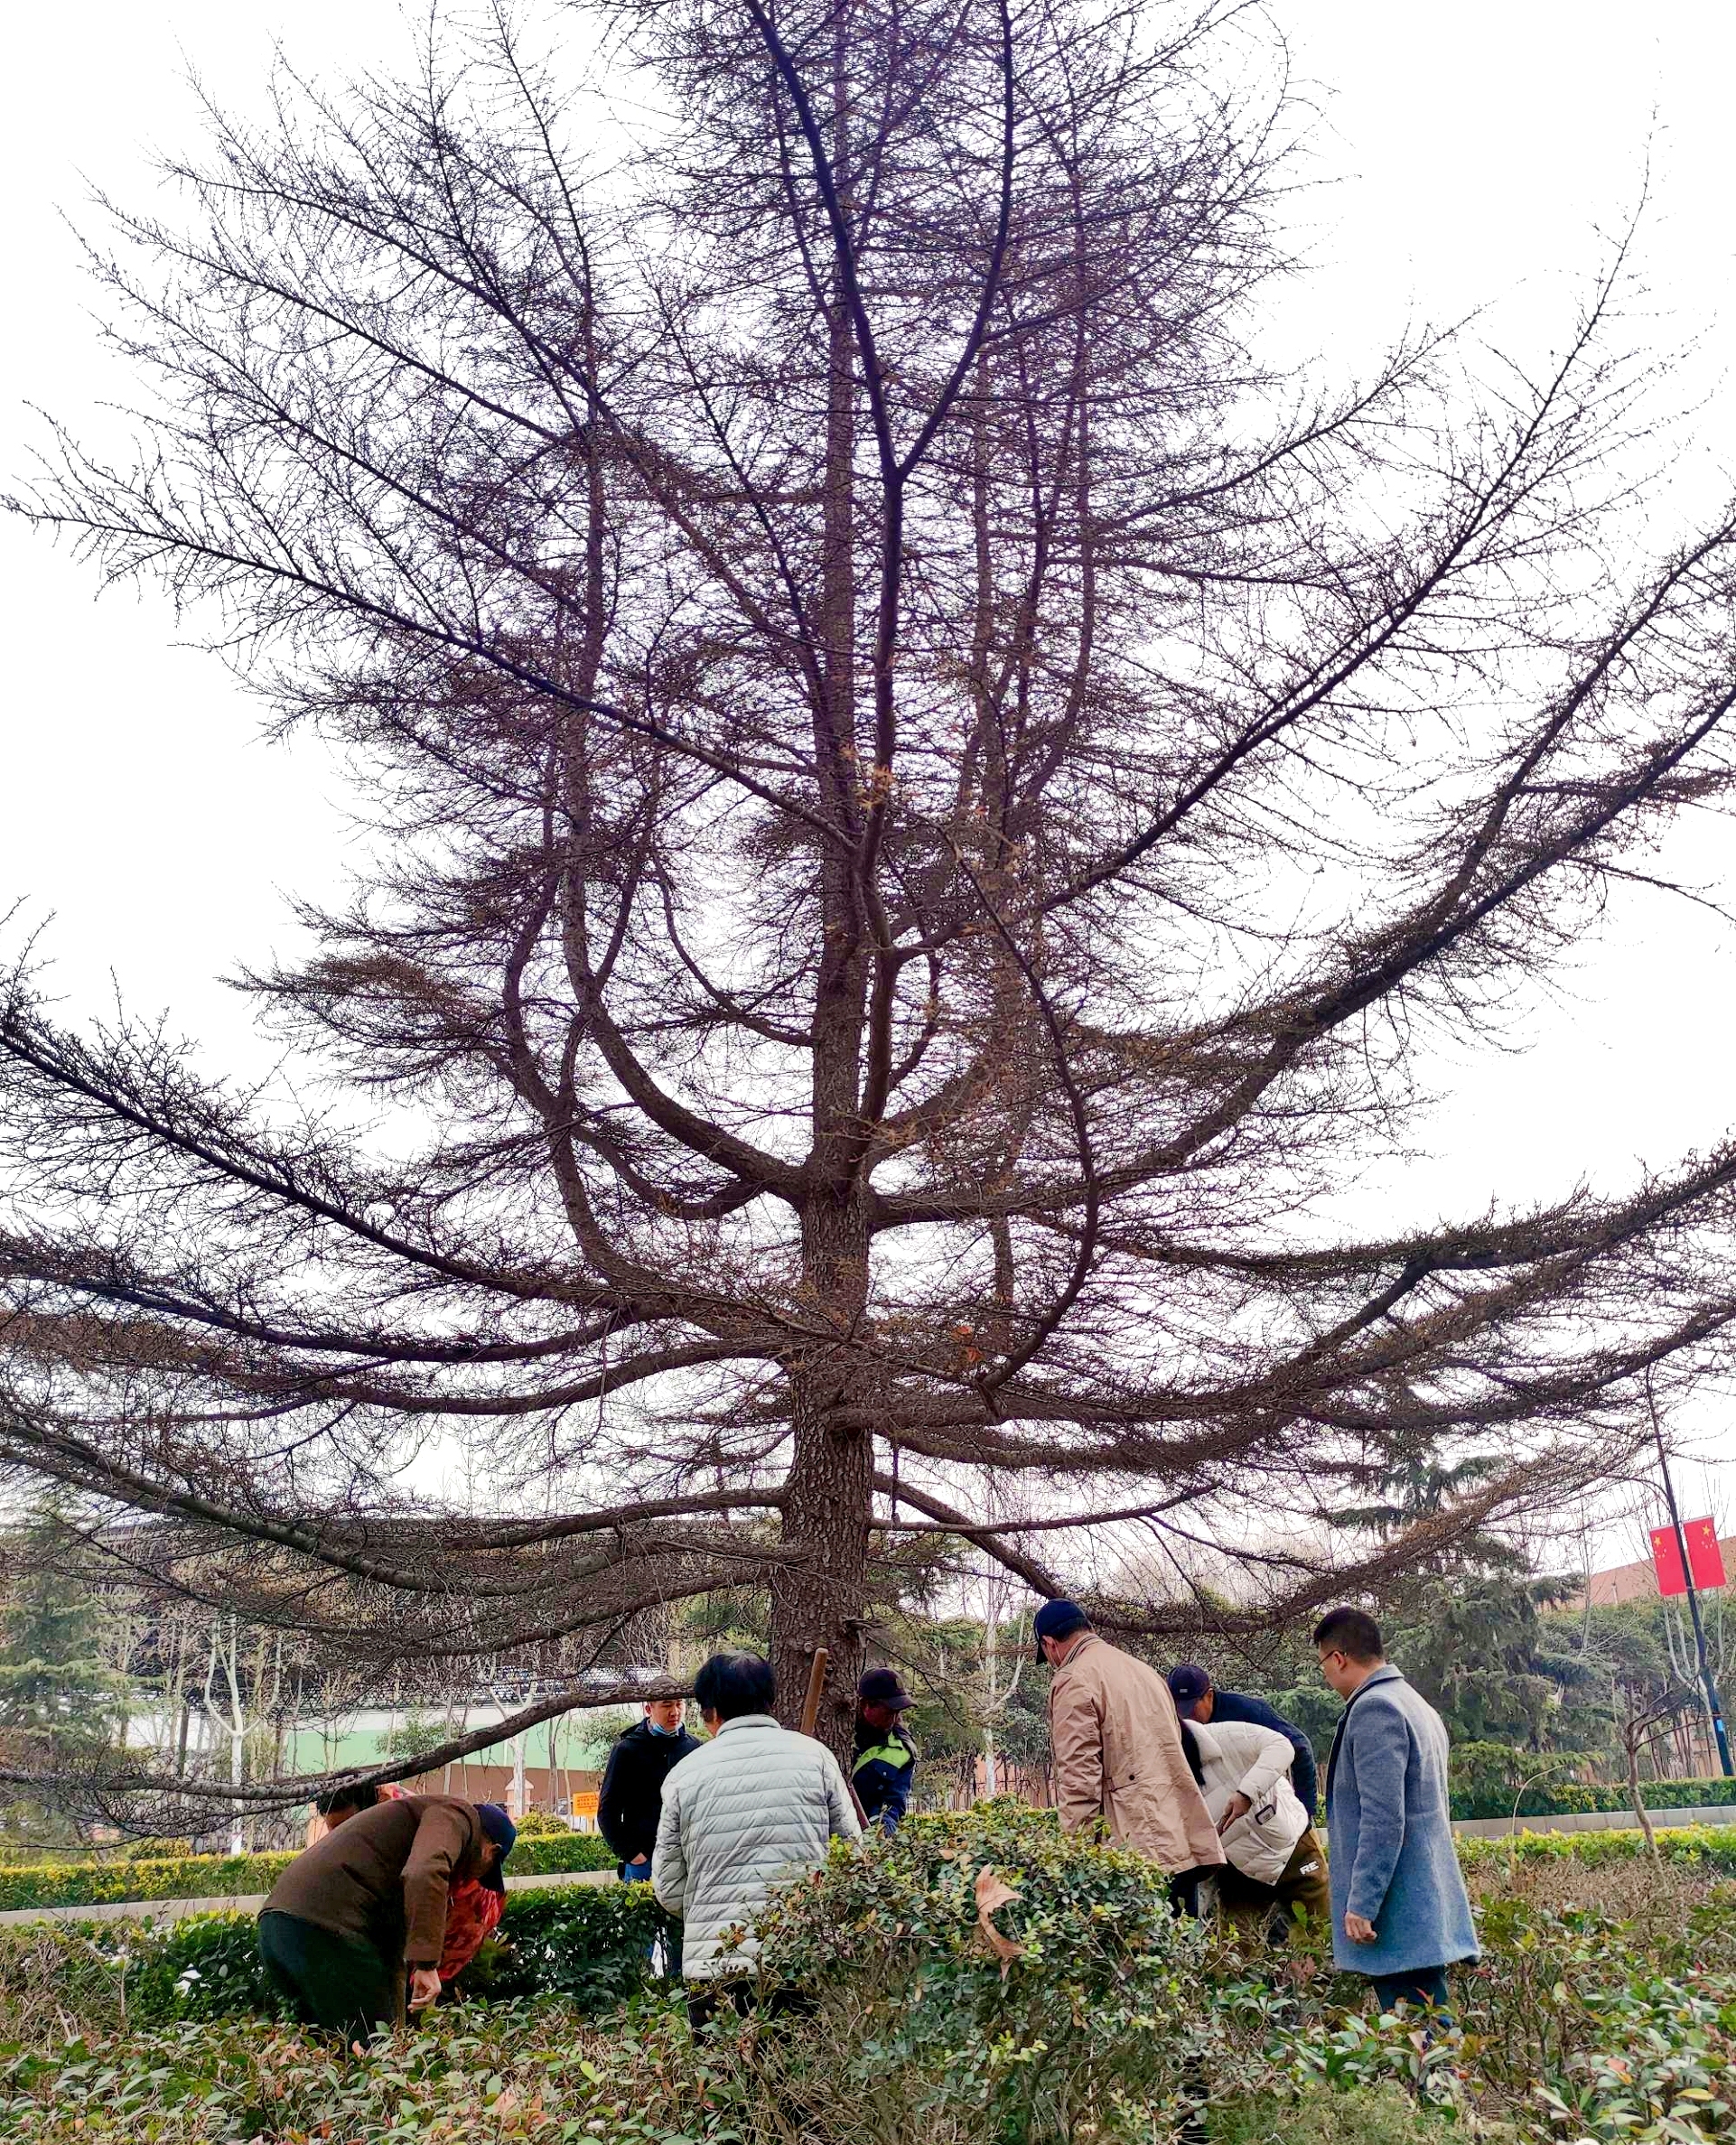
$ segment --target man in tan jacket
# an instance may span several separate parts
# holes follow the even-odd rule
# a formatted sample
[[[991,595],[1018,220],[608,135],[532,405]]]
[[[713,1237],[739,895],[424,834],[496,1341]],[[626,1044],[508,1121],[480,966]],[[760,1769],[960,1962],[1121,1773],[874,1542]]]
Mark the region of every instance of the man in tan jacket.
[[[1224,1851],[1181,1744],[1173,1701],[1162,1674],[1102,1640],[1077,1603],[1051,1599],[1040,1609],[1034,1623],[1040,1654],[1055,1670],[1048,1702],[1056,1798],[1063,1830],[1078,1833],[1103,1820],[1113,1842],[1147,1856],[1167,1872],[1178,1908],[1198,1914],[1199,1882],[1225,1864]]]

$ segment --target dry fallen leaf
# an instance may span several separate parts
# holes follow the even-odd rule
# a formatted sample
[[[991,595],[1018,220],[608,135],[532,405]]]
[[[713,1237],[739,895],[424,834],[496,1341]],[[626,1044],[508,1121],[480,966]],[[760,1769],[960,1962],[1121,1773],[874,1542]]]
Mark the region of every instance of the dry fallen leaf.
[[[1022,1956],[1024,1947],[1016,1941],[1004,1935],[994,1926],[992,1917],[998,1908],[1021,1896],[1020,1892],[999,1878],[992,1868],[986,1866],[979,1871],[975,1883],[975,1893],[978,1908],[977,1928],[991,1951],[1001,1962],[1003,1977],[1012,1962]]]

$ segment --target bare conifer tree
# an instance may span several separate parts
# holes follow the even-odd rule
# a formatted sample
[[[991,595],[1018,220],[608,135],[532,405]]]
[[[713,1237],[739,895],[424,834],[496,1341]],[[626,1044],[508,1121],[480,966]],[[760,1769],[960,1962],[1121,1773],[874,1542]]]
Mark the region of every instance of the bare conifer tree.
[[[1639,377],[1610,350],[1619,267],[1551,368],[1477,395],[1451,346],[1421,340],[1336,396],[1268,376],[1252,353],[1285,266],[1272,240],[1287,118],[1238,8],[1181,14],[1076,0],[642,0],[598,19],[621,127],[508,30],[435,32],[420,79],[318,94],[286,78],[269,125],[212,124],[170,223],[128,217],[103,263],[128,362],[154,384],[135,463],[62,447],[33,508],[107,564],[221,611],[223,645],[292,724],[316,725],[353,755],[377,860],[306,964],[247,979],[295,1050],[303,1108],[206,1078],[160,1029],[57,1025],[23,967],[0,1004],[5,1165],[4,1460],[126,1514],[136,1571],[351,1657],[431,1664],[555,1646],[576,1674],[645,1611],[728,1587],[769,1594],[783,1701],[798,1705],[812,1648],[831,1648],[834,1744],[890,1553],[922,1532],[964,1534],[1041,1591],[1060,1589],[1115,1525],[1153,1529],[1178,1571],[1178,1602],[1099,1601],[1125,1628],[1193,1620],[1186,1580],[1235,1548],[1244,1621],[1289,1618],[1626,1461],[1642,1373],[1686,1376],[1725,1351],[1733,1153],[1545,1210],[1408,1215],[1360,1237],[1323,1218],[1367,1160],[1403,1140],[1419,1050],[1491,1031],[1511,993],[1571,947],[1638,849],[1730,779],[1731,521],[1634,567],[1621,476]],[[1321,1517],[1401,1465],[1496,1448],[1506,1463],[1411,1527],[1331,1559]],[[985,1525],[989,1477],[1018,1478],[1017,1527]]]

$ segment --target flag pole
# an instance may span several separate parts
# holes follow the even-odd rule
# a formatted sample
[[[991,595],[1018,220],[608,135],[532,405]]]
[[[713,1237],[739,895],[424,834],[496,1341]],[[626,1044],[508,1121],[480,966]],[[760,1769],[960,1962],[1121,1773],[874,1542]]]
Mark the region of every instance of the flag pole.
[[[1666,1497],[1681,1561],[1701,1677],[1709,1707],[1722,1770],[1726,1778],[1735,1775],[1723,1711],[1709,1662],[1697,1590],[1694,1583],[1686,1539],[1668,1467],[1666,1452],[1657,1412],[1652,1410],[1652,1423]]]

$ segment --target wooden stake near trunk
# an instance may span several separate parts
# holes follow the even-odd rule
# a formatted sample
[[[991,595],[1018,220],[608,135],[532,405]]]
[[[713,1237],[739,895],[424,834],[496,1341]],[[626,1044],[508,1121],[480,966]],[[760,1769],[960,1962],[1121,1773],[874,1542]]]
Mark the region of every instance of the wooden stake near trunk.
[[[807,1689],[801,1716],[801,1733],[811,1736],[815,1733],[829,1657],[828,1649],[823,1646],[817,1649],[813,1656]]]
[[[811,1736],[815,1733],[829,1657],[829,1649],[821,1647],[815,1650],[801,1718],[801,1733]],[[865,1833],[870,1828],[869,1820],[854,1787],[846,1776],[846,1785],[858,1819]]]

